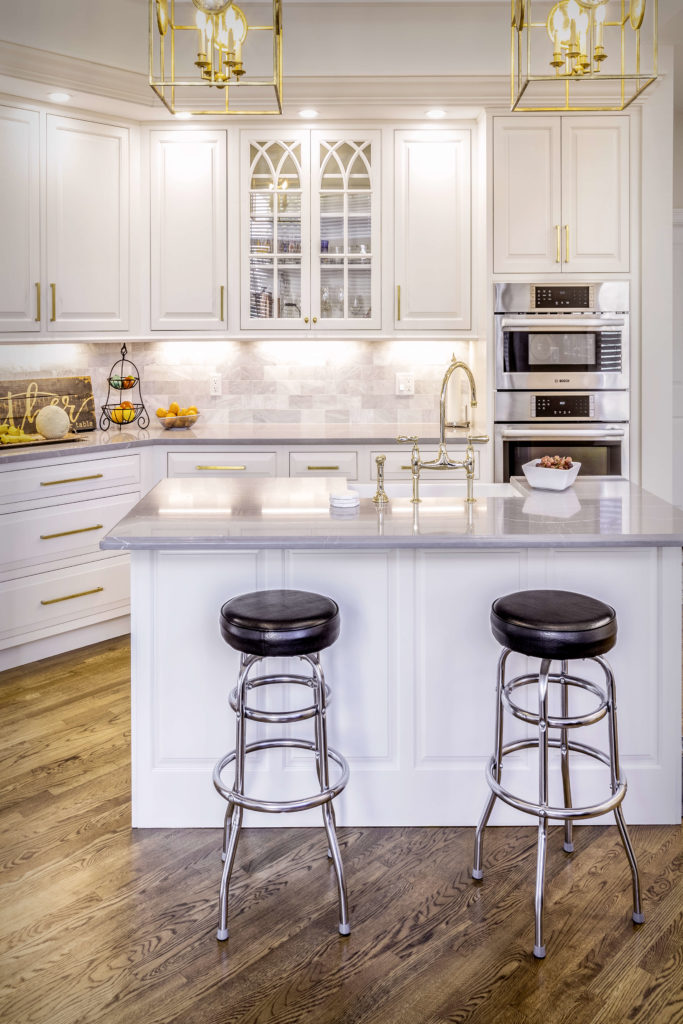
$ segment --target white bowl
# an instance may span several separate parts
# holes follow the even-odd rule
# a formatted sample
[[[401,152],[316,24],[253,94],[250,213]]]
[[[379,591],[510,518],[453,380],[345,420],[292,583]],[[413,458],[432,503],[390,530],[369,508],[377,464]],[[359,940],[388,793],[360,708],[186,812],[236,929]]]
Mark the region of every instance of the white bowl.
[[[537,465],[539,460],[535,459],[522,466],[524,474],[531,487],[539,489],[560,491],[564,490],[573,484],[579,472],[581,466],[581,462],[575,462],[570,469],[566,470],[541,467]]]

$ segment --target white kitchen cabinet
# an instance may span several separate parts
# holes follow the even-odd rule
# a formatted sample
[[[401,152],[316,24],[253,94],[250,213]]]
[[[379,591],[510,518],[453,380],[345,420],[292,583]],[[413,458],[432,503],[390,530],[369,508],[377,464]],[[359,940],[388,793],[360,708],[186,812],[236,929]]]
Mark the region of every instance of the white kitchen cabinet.
[[[551,117],[515,115],[495,118],[493,155],[494,197],[493,221],[495,273],[532,273],[536,274],[628,272],[630,263],[629,210],[630,197],[629,148],[629,116],[602,117],[598,115]]]
[[[34,332],[40,330],[40,248],[39,115],[36,111],[0,106],[0,331]]]
[[[0,669],[29,661],[32,643],[57,645],[41,648],[39,657],[128,631],[129,574],[128,556],[99,550],[99,541],[141,498],[141,455],[137,453],[83,459],[62,454],[37,464],[0,468]],[[61,634],[81,637],[80,641],[57,639]],[[82,634],[91,627],[97,627],[101,632]]]
[[[151,304],[150,325],[152,330],[184,330],[225,331],[227,314],[226,130],[199,131],[185,130],[150,131],[150,214],[151,248],[150,273]]]
[[[374,130],[353,133],[305,132],[244,134],[242,141],[242,177],[243,243],[242,276],[242,328],[270,329],[292,328],[300,330],[378,329],[380,325],[380,220],[379,213],[380,133]]]
[[[341,476],[351,480],[356,480],[358,476],[358,452],[354,449],[348,449],[341,451],[332,451],[320,448],[304,451],[289,451],[289,477]]]
[[[402,131],[395,132],[395,281],[396,287],[395,328],[399,330],[469,330],[471,326],[471,136],[470,130],[418,131]]]
[[[169,452],[167,460],[167,473],[169,477],[238,477],[271,476],[277,475],[277,454],[273,451],[216,450],[208,449],[185,452]]]
[[[48,330],[57,332],[92,331],[120,331],[128,329],[129,277],[129,133],[127,128],[47,114],[47,240]]]

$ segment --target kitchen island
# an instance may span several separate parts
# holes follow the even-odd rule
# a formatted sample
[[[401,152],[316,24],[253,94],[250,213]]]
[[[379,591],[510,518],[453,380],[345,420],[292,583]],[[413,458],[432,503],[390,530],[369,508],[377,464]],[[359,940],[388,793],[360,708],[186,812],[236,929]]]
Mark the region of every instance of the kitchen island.
[[[360,509],[330,509],[328,492],[339,489],[340,479],[167,479],[158,484],[101,542],[102,549],[131,551],[133,825],[140,827],[219,826],[224,808],[210,781],[214,761],[233,745],[234,726],[227,695],[235,683],[239,656],[219,637],[218,616],[221,603],[241,592],[285,586],[330,594],[341,605],[342,635],[323,657],[334,698],[330,719],[331,742],[349,758],[352,781],[337,801],[339,822],[349,825],[474,825],[485,797],[484,768],[492,746],[495,672],[499,649],[489,630],[489,609],[496,596],[525,588],[573,589],[607,601],[617,609],[620,636],[609,658],[617,677],[622,764],[630,783],[624,811],[630,823],[671,823],[681,819],[681,556],[683,513],[629,482],[580,480],[566,492],[529,491],[524,483],[475,485],[476,504],[466,505],[463,484],[435,485],[424,474],[419,505],[410,503],[408,482],[389,483],[390,504],[379,508],[370,499],[375,487],[360,484]],[[259,796],[277,766],[278,798],[293,798],[307,790],[309,766],[293,751],[271,752],[253,770],[251,792]],[[506,761],[507,778],[533,795],[538,773],[532,751],[520,751]],[[578,766],[574,787],[577,804],[608,785],[604,767],[592,763]],[[257,816],[246,824],[287,824],[286,816]],[[518,813],[498,805],[495,822],[519,821]],[[603,722],[591,728],[598,745],[608,743]],[[318,822],[318,813],[297,814],[297,824]],[[516,721],[505,737],[521,736],[522,724]],[[593,664],[585,663],[580,673],[593,676]]]

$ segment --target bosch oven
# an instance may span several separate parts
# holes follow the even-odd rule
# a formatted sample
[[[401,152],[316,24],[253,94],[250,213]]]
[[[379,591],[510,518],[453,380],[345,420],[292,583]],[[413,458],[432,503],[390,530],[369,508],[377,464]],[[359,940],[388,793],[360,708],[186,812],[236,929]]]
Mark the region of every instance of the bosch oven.
[[[569,455],[581,464],[581,476],[629,477],[629,294],[626,282],[576,284],[496,284],[496,386],[494,416],[494,473],[496,481],[507,481],[512,476],[521,475],[523,465],[544,455]]]
[[[502,390],[539,389],[593,390],[602,389],[628,389],[629,379],[628,285],[624,282],[559,285],[497,284],[495,314],[496,388]]]

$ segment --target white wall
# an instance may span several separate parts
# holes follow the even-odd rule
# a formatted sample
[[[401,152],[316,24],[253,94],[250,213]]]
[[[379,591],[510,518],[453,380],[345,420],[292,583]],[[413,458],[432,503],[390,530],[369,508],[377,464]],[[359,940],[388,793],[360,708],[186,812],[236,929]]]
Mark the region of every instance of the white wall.
[[[674,260],[673,264],[674,302],[673,326],[674,348],[673,436],[673,502],[683,508],[683,207],[674,212]]]
[[[674,173],[673,196],[673,204],[675,209],[683,209],[683,111],[675,113],[674,122]]]
[[[284,65],[287,76],[386,75],[473,75],[506,73],[509,66],[509,2],[434,3],[420,0],[413,4],[327,1],[319,4],[287,2],[284,6]],[[0,0],[0,39],[146,74],[148,57],[148,0]],[[263,10],[261,24],[268,23],[268,6],[245,1],[241,4],[247,16],[252,9]]]
[[[673,499],[673,287],[672,264],[673,152],[673,47],[663,46],[660,51],[662,78],[650,89],[642,107],[642,121],[641,296],[641,486],[669,501]]]

